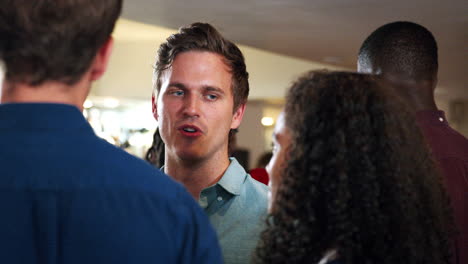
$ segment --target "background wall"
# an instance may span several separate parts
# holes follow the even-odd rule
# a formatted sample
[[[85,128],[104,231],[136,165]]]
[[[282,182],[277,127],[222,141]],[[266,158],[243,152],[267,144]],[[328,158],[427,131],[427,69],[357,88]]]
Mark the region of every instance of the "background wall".
[[[117,99],[128,109],[133,107],[140,109],[130,129],[138,129],[135,124],[137,121],[141,123],[140,127],[152,131],[156,125],[156,121],[152,117],[150,104],[152,89],[152,67],[158,47],[165,39],[176,31],[171,29],[149,25],[122,19],[118,21],[114,36],[114,51],[109,64],[108,71],[101,80],[94,85],[91,94],[91,98],[110,98]],[[353,71],[354,69],[338,68],[332,65],[312,62],[240,45],[245,57],[248,71],[250,75],[250,94],[246,112],[238,134],[237,143],[239,147],[247,148],[250,152],[249,166],[255,166],[258,156],[267,150],[271,150],[271,135],[273,131],[273,126],[262,126],[261,121],[262,117],[268,116],[275,120],[282,107],[282,103],[286,90],[297,77],[307,71],[316,69],[343,70]],[[446,93],[446,89],[436,89],[436,101],[440,109],[444,110],[450,123],[463,134],[468,135],[468,102],[460,100],[450,100],[450,95]]]
[[[449,116],[447,117],[449,121],[453,128],[467,137],[468,137],[468,101],[459,100],[455,100],[455,101],[450,102],[449,109]]]
[[[115,41],[113,54],[110,60],[108,70],[101,80],[93,86],[92,94],[98,96],[112,96],[117,97],[146,99],[151,98],[152,84],[152,68],[157,50],[161,43],[175,31],[168,29],[121,19],[118,23],[114,35]],[[244,54],[250,78],[250,99],[257,99],[280,98],[284,96],[286,89],[295,78],[305,71],[316,69],[340,69],[331,65],[316,63],[260,50],[246,46],[238,45]]]

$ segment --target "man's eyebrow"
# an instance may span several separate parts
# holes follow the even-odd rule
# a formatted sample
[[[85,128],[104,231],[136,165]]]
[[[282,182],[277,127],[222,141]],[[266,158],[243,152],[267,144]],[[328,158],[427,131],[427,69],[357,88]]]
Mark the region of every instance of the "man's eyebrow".
[[[202,88],[206,91],[211,92],[216,92],[221,94],[225,94],[224,90],[223,90],[220,88],[213,86],[205,86]]]
[[[186,87],[183,83],[177,82],[171,82],[173,83],[169,83],[168,87],[174,87],[182,89],[186,89]]]

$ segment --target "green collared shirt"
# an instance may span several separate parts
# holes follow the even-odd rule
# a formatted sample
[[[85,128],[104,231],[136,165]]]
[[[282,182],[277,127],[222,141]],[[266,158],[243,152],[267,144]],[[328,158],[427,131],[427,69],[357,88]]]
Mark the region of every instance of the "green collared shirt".
[[[222,177],[216,184],[202,190],[199,201],[199,205],[204,209],[216,231],[223,253],[225,264],[244,264],[250,262],[261,233],[265,227],[265,219],[267,212],[268,200],[267,196],[268,190],[267,186],[253,179],[235,159],[231,158],[231,163]]]

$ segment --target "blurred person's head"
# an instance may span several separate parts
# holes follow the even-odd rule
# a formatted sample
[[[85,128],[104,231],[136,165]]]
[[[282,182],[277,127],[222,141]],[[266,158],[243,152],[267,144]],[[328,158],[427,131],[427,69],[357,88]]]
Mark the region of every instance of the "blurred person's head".
[[[404,104],[372,76],[353,73],[335,72],[309,72],[293,84],[287,95],[286,106],[275,127],[273,156],[267,168],[271,177],[272,195],[272,204],[267,228],[262,235],[257,252],[257,263],[318,263],[329,251],[335,251],[342,263],[449,263],[448,237],[451,221],[448,199],[441,184],[441,180],[414,120]]]
[[[154,73],[153,112],[159,124],[161,136],[166,146],[166,155],[171,155],[180,160],[202,160],[220,154],[227,159],[229,135],[240,125],[244,112],[249,90],[248,75],[243,55],[236,45],[222,36],[213,26],[203,23],[195,23],[180,29],[178,33],[171,36],[159,47]]]
[[[357,64],[358,72],[365,73],[376,74],[384,78],[391,83],[398,93],[404,99],[410,104],[411,108],[418,110],[426,110],[436,108],[434,100],[434,93],[437,83],[438,59],[438,50],[436,41],[431,32],[424,27],[415,23],[399,21],[387,24],[380,27],[370,34],[363,43],[359,51]]]
[[[286,165],[286,162],[289,157],[289,153],[290,147],[292,141],[290,128],[289,130],[286,125],[285,115],[283,111],[278,117],[276,124],[274,128],[273,137],[273,144],[272,155],[266,167],[267,172],[269,176],[269,184],[270,188],[269,197],[269,210],[271,211],[276,198],[279,185],[279,183],[282,177],[282,173]]]
[[[111,35],[116,21],[120,14],[122,5],[122,0],[103,0],[99,1],[85,0],[64,0],[58,1],[38,0],[34,1],[22,0],[5,0],[0,8],[0,55],[7,67],[6,80],[9,92],[18,86],[38,87],[42,85],[52,83],[70,86],[77,84],[85,76],[90,82],[99,78],[105,70],[111,47]],[[31,88],[29,92],[35,92]]]
[[[426,80],[435,81],[437,77],[438,64],[437,45],[434,37],[429,30],[422,26],[411,22],[393,22],[380,27],[370,34],[363,43],[359,51],[358,58],[358,72],[387,75],[394,75],[409,80]]]

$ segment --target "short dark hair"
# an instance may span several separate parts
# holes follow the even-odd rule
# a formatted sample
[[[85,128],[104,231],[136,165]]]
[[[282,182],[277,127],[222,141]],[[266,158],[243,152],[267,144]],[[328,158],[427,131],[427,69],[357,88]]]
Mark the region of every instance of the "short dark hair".
[[[197,22],[185,27],[181,27],[178,33],[171,35],[159,48],[154,71],[155,87],[159,93],[161,86],[161,76],[164,71],[170,68],[177,55],[183,52],[194,51],[206,51],[215,53],[224,57],[224,61],[231,71],[232,75],[232,83],[231,87],[234,99],[234,111],[241,105],[246,103],[248,97],[249,91],[248,75],[243,54],[237,46],[232,42],[226,39],[210,24]]]
[[[87,70],[100,47],[107,41],[121,12],[122,0],[62,0],[58,1],[44,0],[3,0],[0,9],[0,56],[5,62],[7,70],[6,79],[13,83],[26,83],[33,86],[39,85],[46,81],[59,81],[70,85],[76,83]]]
[[[291,131],[291,143],[286,168],[282,171],[274,208],[270,215],[257,250],[257,263],[318,263],[328,250],[336,249],[340,263],[450,263],[450,236],[453,223],[446,194],[442,182],[423,137],[407,106],[375,77],[356,73],[334,72],[309,72],[293,84],[287,95],[285,110],[286,127]]]
[[[408,79],[415,80],[432,80],[437,75],[438,65],[438,53],[437,44],[435,39],[431,32],[422,26],[412,22],[398,21],[381,26],[368,36],[368,37],[363,43],[359,51],[358,58],[358,64],[364,68],[372,68],[379,67],[384,75],[387,72],[395,73]]]

